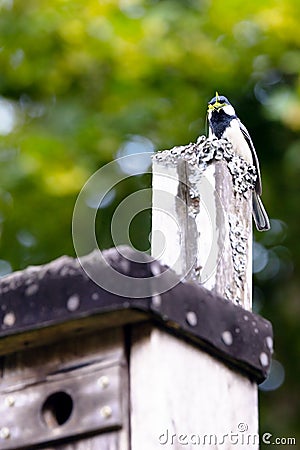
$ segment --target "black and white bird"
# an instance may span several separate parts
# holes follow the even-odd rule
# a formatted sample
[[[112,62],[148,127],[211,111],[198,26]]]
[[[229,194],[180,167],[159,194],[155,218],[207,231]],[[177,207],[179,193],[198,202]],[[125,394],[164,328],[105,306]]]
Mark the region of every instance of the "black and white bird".
[[[237,116],[233,107],[225,96],[216,94],[208,104],[209,137],[218,139],[225,138],[232,144],[234,152],[243,158],[246,162],[255,166],[257,174],[257,177],[253,194],[253,216],[256,227],[259,231],[265,231],[270,229],[270,222],[260,197],[262,193],[262,187],[259,163],[253,143],[246,128],[241,122]]]

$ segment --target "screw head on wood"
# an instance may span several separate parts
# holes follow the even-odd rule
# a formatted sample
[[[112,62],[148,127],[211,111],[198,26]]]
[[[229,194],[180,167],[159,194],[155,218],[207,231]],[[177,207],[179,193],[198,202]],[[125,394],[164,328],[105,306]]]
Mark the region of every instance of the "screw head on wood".
[[[103,406],[100,410],[100,413],[103,418],[108,419],[110,416],[111,418],[112,412],[112,408],[108,405]]]
[[[272,352],[273,352],[273,338],[271,336],[267,336],[265,339],[268,349]]]
[[[12,396],[8,396],[7,398],[6,396],[5,402],[7,406],[12,407],[15,405],[15,398]]]
[[[223,343],[228,346],[232,345],[233,341],[233,337],[231,332],[229,331],[224,331],[221,336]]]
[[[4,315],[3,320],[3,324],[7,326],[8,327],[10,327],[14,325],[16,321],[16,317],[14,313],[15,312],[8,312]]]
[[[161,296],[158,294],[152,296],[152,300],[151,300],[153,307],[159,308],[161,305]]]
[[[68,298],[67,303],[67,309],[72,312],[77,310],[79,308],[80,304],[80,299],[78,295],[76,294],[75,294]]]
[[[4,440],[5,439],[9,439],[10,437],[10,431],[8,427],[2,427],[0,430],[0,438]]]
[[[269,359],[268,355],[264,352],[263,351],[260,355],[260,362],[263,367],[267,367],[269,363]]]
[[[110,383],[110,381],[108,377],[108,376],[103,375],[105,376],[101,376],[98,381],[98,384],[104,389],[108,387]]]
[[[186,315],[186,320],[189,325],[193,327],[195,327],[197,325],[198,321],[196,313],[193,311],[188,311]]]

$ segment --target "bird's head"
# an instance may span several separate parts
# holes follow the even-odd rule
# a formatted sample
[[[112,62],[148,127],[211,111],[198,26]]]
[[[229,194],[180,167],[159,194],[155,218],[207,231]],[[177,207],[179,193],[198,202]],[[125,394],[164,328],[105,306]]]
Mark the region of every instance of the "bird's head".
[[[221,95],[219,95],[216,91],[216,96],[211,99],[208,104],[208,116],[210,117],[213,111],[219,112],[224,110],[225,114],[232,116],[235,115],[235,111],[229,101],[225,96]]]

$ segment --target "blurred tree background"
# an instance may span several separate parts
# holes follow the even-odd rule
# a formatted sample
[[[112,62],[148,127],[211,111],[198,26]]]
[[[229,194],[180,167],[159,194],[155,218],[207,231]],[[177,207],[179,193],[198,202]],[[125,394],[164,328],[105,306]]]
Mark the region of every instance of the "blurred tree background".
[[[275,1],[202,0],[0,0],[0,276],[32,264],[42,264],[64,254],[74,255],[71,232],[72,212],[76,198],[85,181],[99,168],[115,158],[131,152],[164,149],[192,141],[205,132],[206,105],[216,90],[229,98],[252,135],[261,163],[264,190],[263,199],[272,220],[272,231],[255,235],[254,252],[254,305],[256,310],[273,322],[275,337],[275,351],[272,375],[260,390],[261,432],[271,432],[274,436],[297,437],[300,441],[299,364],[300,341],[299,296],[300,241],[298,237],[300,213],[299,189],[300,183],[300,5],[298,0]],[[150,185],[150,176],[131,177],[113,189],[99,210],[100,223],[99,242],[103,248],[112,246],[108,225],[116,205],[129,193]],[[136,246],[142,250],[147,249],[150,218],[144,214],[133,225]]]

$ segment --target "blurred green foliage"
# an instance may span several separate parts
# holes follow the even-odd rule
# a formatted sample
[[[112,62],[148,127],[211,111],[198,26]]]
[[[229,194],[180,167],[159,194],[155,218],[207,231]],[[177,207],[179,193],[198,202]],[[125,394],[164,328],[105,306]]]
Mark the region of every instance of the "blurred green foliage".
[[[277,390],[261,392],[261,430],[277,436],[299,436],[300,406],[297,394],[300,376],[299,278],[300,244],[298,237],[300,209],[299,193],[300,179],[300,36],[299,32],[300,10],[299,1],[184,0],[0,0],[0,252],[0,274],[48,261],[62,254],[74,255],[71,234],[72,213],[77,194],[84,183],[93,172],[117,156],[132,137],[143,142],[144,137],[158,150],[194,140],[205,131],[206,104],[216,90],[229,98],[252,135],[261,163],[265,205],[272,219],[272,231],[256,236],[254,251],[254,300],[256,309],[274,322],[276,357],[286,374]],[[100,211],[99,240],[103,248],[112,245],[109,229],[110,218],[117,204],[131,192],[150,184],[149,176],[132,178],[114,189],[110,202]],[[135,244],[145,250],[150,223],[145,214],[134,225]]]

